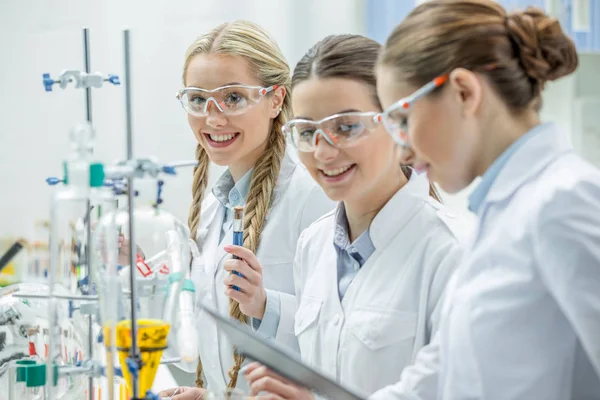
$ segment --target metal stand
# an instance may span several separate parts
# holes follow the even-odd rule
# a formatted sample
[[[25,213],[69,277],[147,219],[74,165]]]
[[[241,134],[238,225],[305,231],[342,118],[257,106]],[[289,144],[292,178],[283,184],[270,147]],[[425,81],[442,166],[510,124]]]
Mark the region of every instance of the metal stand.
[[[127,194],[128,198],[129,226],[129,245],[130,265],[129,272],[130,276],[131,310],[131,341],[130,357],[137,365],[139,371],[141,364],[141,359],[137,342],[137,334],[136,281],[135,271],[136,259],[136,245],[134,231],[134,177],[131,175],[127,177],[128,190]],[[131,82],[130,59],[130,33],[128,29],[123,32],[125,80],[126,120],[127,148],[127,161],[133,162],[133,146],[131,104]],[[137,373],[133,374],[132,384],[132,392],[134,399],[139,397]]]

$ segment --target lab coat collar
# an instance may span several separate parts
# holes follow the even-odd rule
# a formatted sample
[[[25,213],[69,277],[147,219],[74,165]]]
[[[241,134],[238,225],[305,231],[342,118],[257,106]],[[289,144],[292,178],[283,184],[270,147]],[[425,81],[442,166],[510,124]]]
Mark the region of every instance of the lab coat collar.
[[[196,237],[196,241],[201,252],[204,252],[206,263],[206,271],[210,276],[214,276],[217,270],[216,268],[224,256],[227,255],[223,247],[218,245],[218,238],[223,219],[223,214],[218,211],[224,212],[224,208],[222,208],[220,203],[212,192],[210,192],[207,199],[202,205],[202,217]],[[282,161],[273,201],[266,218],[268,219],[273,206],[277,203],[281,193],[285,190],[295,169],[299,166],[290,155],[286,152]],[[225,238],[231,235],[232,226],[225,234]],[[203,247],[213,250],[204,251]]]
[[[409,181],[397,192],[391,198],[374,218],[369,229],[371,239],[376,249],[384,249],[389,242],[417,212],[419,208],[425,204],[429,195],[429,183],[426,174],[419,175],[413,170]]]
[[[279,196],[285,189],[289,183],[290,179],[289,179],[294,171],[297,167],[304,168],[298,162],[294,160],[287,147],[283,158],[281,163],[280,170],[274,195],[273,204],[274,205]]]
[[[482,209],[491,203],[500,201],[510,196],[526,182],[536,176],[556,158],[565,153],[572,151],[573,149],[568,137],[557,125],[549,123],[542,126],[544,130],[523,143],[521,147],[517,149],[509,161],[499,173],[497,178],[491,187]],[[534,128],[539,130],[540,126]]]

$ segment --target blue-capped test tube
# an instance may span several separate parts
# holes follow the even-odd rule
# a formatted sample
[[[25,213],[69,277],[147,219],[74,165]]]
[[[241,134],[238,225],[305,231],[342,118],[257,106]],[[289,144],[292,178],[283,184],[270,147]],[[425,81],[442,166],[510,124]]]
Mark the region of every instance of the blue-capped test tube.
[[[244,227],[243,224],[243,207],[239,206],[234,207],[233,232],[233,245],[239,246],[243,246]],[[243,275],[236,271],[231,271],[235,274],[243,278]],[[235,290],[240,291],[240,288],[232,284],[232,288]],[[241,259],[234,255],[233,258],[236,259]]]

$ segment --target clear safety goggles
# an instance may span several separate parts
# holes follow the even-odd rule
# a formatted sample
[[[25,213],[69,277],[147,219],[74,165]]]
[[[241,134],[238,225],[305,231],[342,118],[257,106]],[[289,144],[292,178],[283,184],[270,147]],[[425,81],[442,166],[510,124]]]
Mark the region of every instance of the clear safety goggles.
[[[291,137],[293,143],[299,151],[306,152],[311,152],[315,150],[321,137],[331,145],[338,148],[346,147],[376,129],[380,121],[380,114],[373,112],[350,112],[337,114],[327,117],[319,121],[315,121],[302,119],[294,119],[287,122],[284,126],[282,131]]]
[[[398,145],[405,147],[409,147],[408,128],[408,120],[409,112],[416,100],[425,96],[444,84],[447,81],[448,75],[443,75],[426,84],[408,97],[401,99],[390,106],[381,114],[381,120],[387,131]]]
[[[277,89],[278,85],[267,87],[236,84],[237,85],[229,85],[210,90],[193,87],[187,87],[178,91],[176,95],[185,110],[190,114],[197,117],[204,117],[208,116],[210,103],[221,112],[227,115],[238,115],[247,111],[256,105],[265,96],[269,93]]]

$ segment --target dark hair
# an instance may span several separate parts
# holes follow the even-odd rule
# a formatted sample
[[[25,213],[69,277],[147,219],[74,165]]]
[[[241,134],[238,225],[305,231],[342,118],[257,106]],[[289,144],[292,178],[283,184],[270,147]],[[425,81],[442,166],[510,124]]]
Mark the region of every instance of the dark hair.
[[[377,96],[375,66],[382,47],[378,42],[360,35],[343,34],[328,36],[317,43],[303,56],[294,69],[292,77],[292,90],[298,84],[313,77],[320,78],[344,78],[365,83],[372,89],[372,99],[379,109],[383,110]],[[430,184],[430,196],[441,202],[441,198],[433,184]],[[410,178],[412,170],[406,166],[401,166],[402,171],[406,177]]]
[[[503,100],[512,111],[519,111],[529,107],[539,109],[541,102],[541,93],[546,82],[570,74],[577,68],[578,59],[574,43],[562,30],[558,20],[550,17],[538,8],[530,7],[523,12],[513,12],[508,14],[502,6],[491,0],[430,0],[415,8],[388,38],[379,60],[382,65],[396,68],[398,77],[416,86],[422,86],[436,77],[450,72],[456,68],[463,67],[485,75]]]

